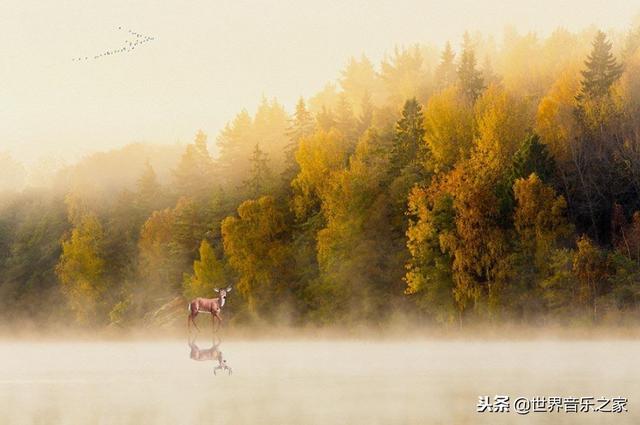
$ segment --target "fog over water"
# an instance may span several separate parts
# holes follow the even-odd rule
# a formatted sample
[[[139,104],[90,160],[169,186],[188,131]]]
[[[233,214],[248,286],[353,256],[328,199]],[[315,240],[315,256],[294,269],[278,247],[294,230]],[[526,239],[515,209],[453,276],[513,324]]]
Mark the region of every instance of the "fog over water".
[[[640,373],[636,363],[640,345],[637,341],[515,341],[471,342],[436,340],[395,341],[301,340],[250,341],[244,340],[215,341],[234,373],[212,373],[217,361],[193,361],[187,341],[159,342],[0,342],[0,420],[1,424],[126,424],[130,423],[191,424],[500,424],[516,423],[537,424],[630,424],[639,422],[640,414],[635,403],[640,397]],[[503,394],[513,397],[625,397],[629,399],[628,413],[533,413],[523,416],[513,413],[476,413],[477,396]],[[211,347],[211,342],[201,336],[196,342],[201,351]]]

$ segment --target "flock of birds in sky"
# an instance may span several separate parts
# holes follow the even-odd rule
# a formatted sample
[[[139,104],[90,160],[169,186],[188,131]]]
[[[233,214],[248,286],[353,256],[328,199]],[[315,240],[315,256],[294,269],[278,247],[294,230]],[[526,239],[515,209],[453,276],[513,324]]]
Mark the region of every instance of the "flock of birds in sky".
[[[154,41],[155,37],[148,36],[128,29],[124,29],[120,26],[116,28],[120,31],[127,31],[129,38],[125,40],[124,44],[119,48],[102,52],[93,56],[76,57],[71,60],[74,61],[85,61],[93,59],[94,60],[101,59],[105,57],[133,51],[137,48],[141,48],[145,44],[149,42]]]

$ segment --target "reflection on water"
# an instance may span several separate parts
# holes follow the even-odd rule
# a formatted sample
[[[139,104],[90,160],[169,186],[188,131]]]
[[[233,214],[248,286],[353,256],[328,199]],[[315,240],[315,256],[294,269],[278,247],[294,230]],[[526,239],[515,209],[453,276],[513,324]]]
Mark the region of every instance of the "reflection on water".
[[[217,371],[222,370],[223,372],[227,371],[230,376],[232,373],[232,369],[228,364],[226,359],[224,359],[222,351],[219,348],[221,342],[220,338],[213,334],[210,348],[204,349],[199,348],[196,342],[196,336],[190,338],[188,343],[190,348],[190,359],[197,361],[217,361],[217,366],[213,369],[214,375],[217,375]]]
[[[640,369],[637,364],[640,341],[468,341],[414,341],[276,340],[240,341],[227,338],[222,342],[202,336],[198,340],[106,342],[0,342],[0,425],[64,424],[69,425],[153,424],[280,425],[286,424],[307,425],[423,425],[427,424],[458,425],[474,424],[501,425],[523,424],[558,425],[568,424],[593,425],[611,424],[636,425],[640,422]],[[629,399],[628,413],[533,413],[529,415],[477,413],[478,396],[496,396],[497,393],[517,397],[625,397]],[[235,369],[232,378],[228,379],[229,370],[219,369],[215,378],[211,370],[220,365],[220,351]],[[192,356],[211,361],[192,361]]]

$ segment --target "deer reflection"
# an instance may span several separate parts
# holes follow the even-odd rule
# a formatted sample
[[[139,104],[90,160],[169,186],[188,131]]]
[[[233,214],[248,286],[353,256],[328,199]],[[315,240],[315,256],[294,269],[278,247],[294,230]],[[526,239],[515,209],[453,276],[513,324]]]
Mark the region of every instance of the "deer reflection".
[[[196,338],[189,339],[190,355],[190,359],[197,361],[217,361],[217,365],[214,369],[214,375],[217,375],[217,371],[221,370],[222,372],[226,371],[230,376],[232,373],[232,368],[227,363],[227,362],[219,348],[221,340],[214,335],[212,338],[212,347],[205,349],[200,349],[196,343]]]

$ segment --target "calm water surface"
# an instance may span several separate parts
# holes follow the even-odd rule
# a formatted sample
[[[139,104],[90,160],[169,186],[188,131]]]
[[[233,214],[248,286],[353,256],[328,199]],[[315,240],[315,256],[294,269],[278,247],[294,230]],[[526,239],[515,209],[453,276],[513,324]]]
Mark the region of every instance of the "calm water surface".
[[[0,342],[0,424],[273,424],[344,424],[353,425],[368,424],[640,424],[640,343],[633,341],[559,342],[474,342],[422,341],[416,342],[316,341],[225,341],[214,347],[211,340],[201,339],[192,348],[185,342],[113,342],[53,343]],[[479,395],[507,394],[512,397],[559,396],[628,397],[628,413],[534,413],[524,416],[513,413],[476,413]],[[232,376],[221,369],[214,375],[219,351],[233,371]],[[196,362],[192,357],[208,359]]]

